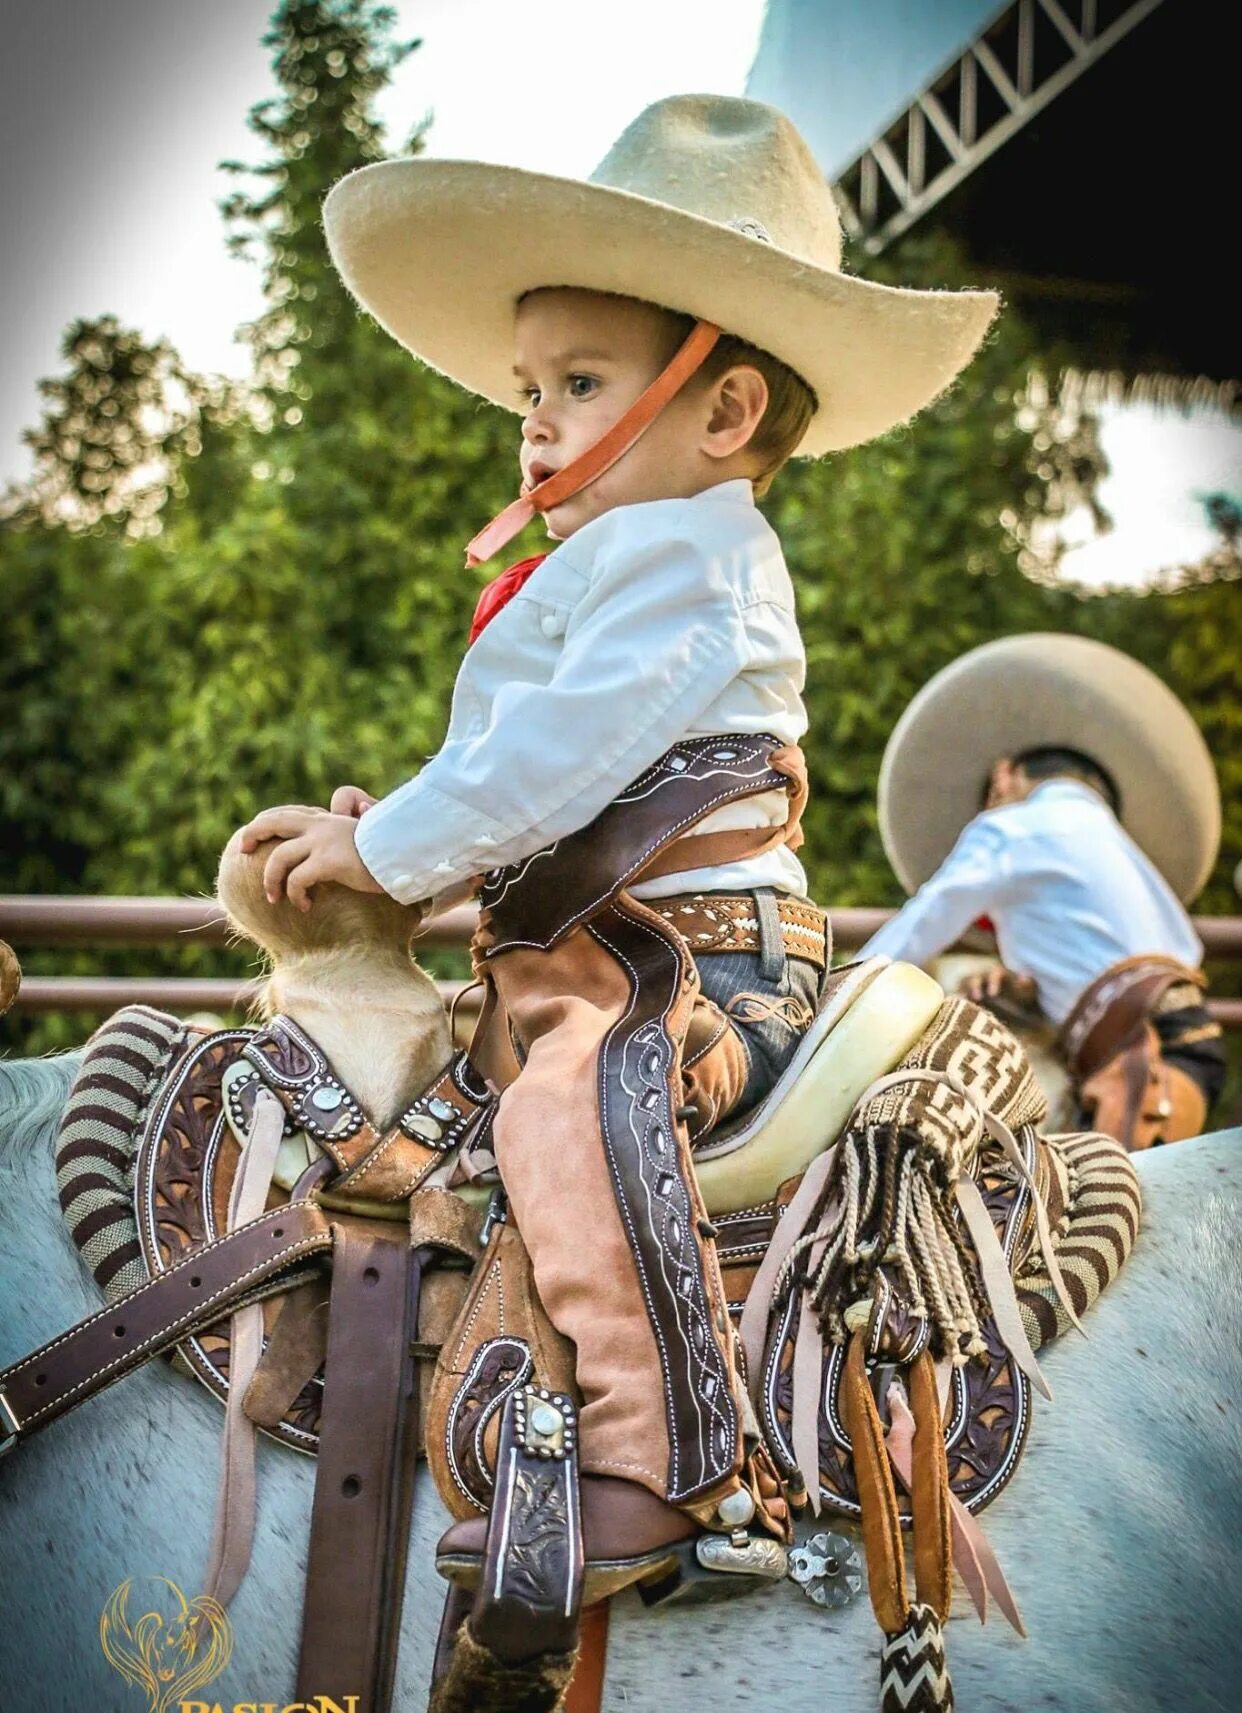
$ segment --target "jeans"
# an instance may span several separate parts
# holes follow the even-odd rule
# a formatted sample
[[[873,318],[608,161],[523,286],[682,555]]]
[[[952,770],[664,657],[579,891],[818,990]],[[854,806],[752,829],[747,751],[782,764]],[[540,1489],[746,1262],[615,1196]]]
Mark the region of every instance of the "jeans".
[[[754,893],[761,943],[760,951],[706,953],[695,959],[703,995],[722,1009],[745,1052],[747,1067],[741,1095],[725,1115],[732,1121],[757,1105],[773,1088],[793,1056],[817,1009],[823,973],[815,963],[785,952],[773,890],[764,888]]]

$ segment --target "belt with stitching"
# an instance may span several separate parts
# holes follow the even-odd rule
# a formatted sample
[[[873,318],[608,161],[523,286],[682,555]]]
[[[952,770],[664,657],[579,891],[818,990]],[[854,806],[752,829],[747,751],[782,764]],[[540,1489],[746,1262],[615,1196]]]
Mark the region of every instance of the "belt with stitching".
[[[694,956],[726,952],[757,952],[761,949],[760,930],[754,898],[751,894],[695,893],[642,901],[663,918],[682,936]],[[829,957],[827,911],[805,899],[778,894],[776,902],[786,954],[806,960],[823,969]]]

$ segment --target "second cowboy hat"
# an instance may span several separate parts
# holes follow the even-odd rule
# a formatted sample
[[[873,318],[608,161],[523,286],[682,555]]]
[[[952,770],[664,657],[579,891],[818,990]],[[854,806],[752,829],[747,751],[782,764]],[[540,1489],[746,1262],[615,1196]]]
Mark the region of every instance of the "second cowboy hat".
[[[994,292],[905,291],[851,277],[841,271],[842,230],[832,194],[800,134],[780,112],[752,100],[685,94],[657,102],[632,122],[587,182],[486,163],[408,157],[375,163],[351,173],[330,191],[323,219],[332,258],[353,295],[406,348],[468,389],[514,411],[522,408],[512,375],[513,317],[522,294],[542,287],[570,286],[640,298],[709,322],[771,353],[809,383],[819,403],[796,455],[814,456],[869,440],[911,417],[947,387],[975,352],[999,304]]]
[[[1089,757],[1112,778],[1120,795],[1122,824],[1184,901],[1202,889],[1215,860],[1222,830],[1219,791],[1209,750],[1188,711],[1152,671],[1113,647],[1081,637],[1055,633],[1029,633],[992,642],[968,652],[932,678],[910,703],[888,739],[879,779],[879,822],[886,852],[901,883],[912,892],[939,868],[968,822],[979,812],[991,767],[998,758],[1044,747],[1073,749]]]

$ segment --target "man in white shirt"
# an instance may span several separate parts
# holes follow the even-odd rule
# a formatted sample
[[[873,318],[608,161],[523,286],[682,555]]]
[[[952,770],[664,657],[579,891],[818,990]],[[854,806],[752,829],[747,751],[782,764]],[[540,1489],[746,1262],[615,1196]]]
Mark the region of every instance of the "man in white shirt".
[[[1139,812],[1161,793],[1161,772],[1203,774],[1202,741],[1171,694],[1136,662],[1078,638],[1011,638],[967,655],[924,689],[894,732],[881,776],[881,817],[890,854],[903,880],[921,868],[927,876],[907,904],[867,945],[866,952],[926,964],[983,917],[995,932],[1002,963],[964,986],[971,998],[1031,1001],[1058,1027],[1080,1098],[1095,1122],[1135,1146],[1197,1134],[1225,1075],[1219,1032],[1202,1004],[1202,945],[1157,857],[1176,872],[1189,844],[1211,838],[1210,790],[1180,830],[1172,820],[1152,842],[1153,821]],[[927,874],[926,850],[912,844],[913,769],[961,815],[968,772],[985,785],[982,809],[962,826],[945,858]],[[1143,724],[1170,729],[1183,753],[1165,761],[1144,742]],[[1052,732],[1058,742],[1000,746],[1020,731],[1033,740]],[[1130,811],[1149,838],[1146,851],[1122,822]],[[1108,769],[1080,746],[1085,741],[1107,749],[1113,766]],[[936,838],[953,832],[941,803]],[[1097,706],[1081,706],[1088,691]]]

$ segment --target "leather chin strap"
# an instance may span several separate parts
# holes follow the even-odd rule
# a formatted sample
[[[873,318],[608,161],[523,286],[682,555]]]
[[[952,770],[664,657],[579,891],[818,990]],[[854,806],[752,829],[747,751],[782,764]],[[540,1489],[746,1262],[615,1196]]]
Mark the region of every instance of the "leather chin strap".
[[[468,569],[487,561],[519,533],[534,517],[558,506],[602,475],[625,455],[705,360],[720,338],[720,328],[705,321],[699,321],[666,367],[620,418],[592,447],[506,507],[471,540],[465,552]]]

